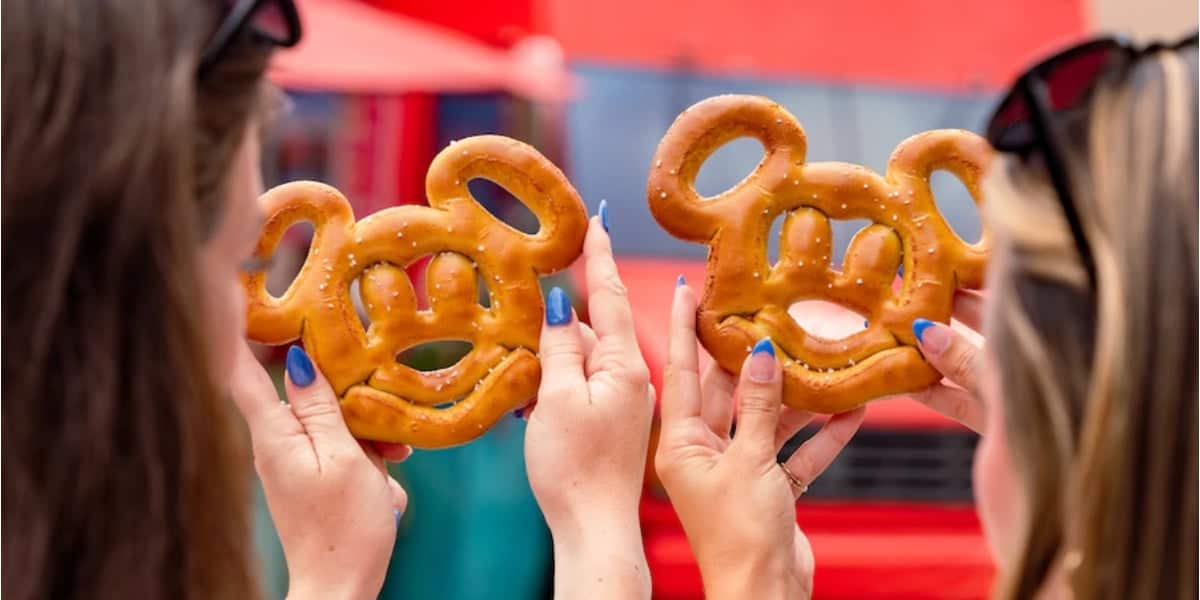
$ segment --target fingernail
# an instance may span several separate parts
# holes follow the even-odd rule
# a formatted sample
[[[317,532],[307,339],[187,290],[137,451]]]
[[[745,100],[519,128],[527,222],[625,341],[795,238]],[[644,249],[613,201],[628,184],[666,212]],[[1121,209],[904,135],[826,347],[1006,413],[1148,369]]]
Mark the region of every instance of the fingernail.
[[[749,378],[754,381],[761,382],[770,382],[774,376],[776,363],[775,350],[770,338],[764,338],[753,347],[748,367],[749,371]]]
[[[551,326],[557,326],[566,324],[570,322],[572,317],[570,301],[564,291],[560,287],[554,286],[547,295],[546,316],[547,324]]]
[[[939,354],[945,350],[949,345],[951,337],[948,328],[941,326],[927,319],[920,318],[913,321],[912,327],[915,335],[920,343],[923,350],[930,354]]]
[[[606,199],[601,199],[598,209],[598,214],[601,223],[605,231],[609,232],[608,205]]]
[[[312,383],[315,379],[315,371],[312,362],[304,351],[300,346],[293,345],[289,348],[286,359],[286,371],[293,384],[301,388],[306,387]]]
[[[676,287],[681,287],[687,284],[686,279],[684,275],[680,273],[677,277],[676,283]]]
[[[400,524],[402,517],[402,512],[398,509],[393,509],[394,516],[396,527],[398,528]]]

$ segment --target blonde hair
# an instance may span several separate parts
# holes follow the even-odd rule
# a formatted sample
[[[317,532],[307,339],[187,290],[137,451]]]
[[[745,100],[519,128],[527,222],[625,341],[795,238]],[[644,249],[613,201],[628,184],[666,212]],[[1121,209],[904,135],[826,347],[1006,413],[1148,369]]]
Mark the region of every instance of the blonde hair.
[[[987,333],[1003,385],[1006,433],[1026,493],[1024,513],[1030,515],[1018,555],[1009,558],[996,586],[1000,598],[1036,597],[1056,566],[1065,566],[1075,598],[1194,598],[1197,594],[1197,100],[1195,45],[1180,51],[1164,51],[1136,62],[1119,79],[1102,84],[1091,101],[1089,126],[1078,147],[1065,149],[1072,195],[1095,266],[1095,286],[1091,284],[1058,200],[1043,170],[1013,157],[1002,157],[984,183],[988,222],[996,231],[1003,272],[994,274]]]

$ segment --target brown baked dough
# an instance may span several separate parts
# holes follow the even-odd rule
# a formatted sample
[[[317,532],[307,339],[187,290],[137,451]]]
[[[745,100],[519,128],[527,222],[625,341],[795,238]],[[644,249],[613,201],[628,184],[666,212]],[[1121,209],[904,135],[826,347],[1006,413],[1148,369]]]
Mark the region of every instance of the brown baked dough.
[[[248,296],[248,334],[251,339],[276,346],[299,339],[338,395],[349,430],[359,439],[406,443],[427,449],[462,444],[481,435],[504,415],[534,398],[540,379],[540,365],[536,356],[544,308],[538,277],[567,267],[580,255],[587,226],[586,207],[560,170],[530,146],[501,136],[479,136],[454,143],[435,157],[426,178],[429,207],[412,205],[387,208],[356,222],[347,198],[329,186],[313,182],[292,182],[270,190],[259,199],[267,219],[255,254],[268,258],[287,229],[299,221],[311,221],[316,229],[307,258],[291,286],[278,299],[267,292],[263,273],[248,275],[244,281]],[[534,235],[525,234],[496,219],[473,198],[466,184],[474,178],[491,179],[524,203],[539,218],[540,230]],[[468,355],[452,367],[430,372],[420,372],[396,362],[399,352],[434,340],[463,340],[474,345]],[[427,273],[428,310],[419,310],[413,287],[403,267],[432,254]],[[350,284],[357,278],[370,326],[364,330],[351,299]],[[485,281],[491,307],[480,306],[477,279]]]
[[[930,191],[929,176],[933,170],[943,169],[959,177],[978,205],[980,176],[992,154],[983,138],[963,130],[937,130],[918,134],[902,142],[892,153],[885,178],[861,166],[835,162],[806,163],[806,135],[796,119],[779,105],[763,97],[728,95],[706,99],[680,114],[661,142],[652,163],[647,190],[650,210],[660,225],[677,238],[709,245],[706,283],[696,318],[701,342],[723,368],[736,374],[754,343],[769,336],[779,352],[784,374],[784,402],[791,407],[823,413],[842,413],[877,397],[915,391],[937,382],[941,376],[920,356],[910,324],[917,318],[949,322],[955,288],[977,289],[982,286],[990,236],[985,227],[980,243],[968,244],[959,239],[940,214]],[[745,136],[759,139],[766,155],[753,172],[733,188],[711,198],[701,198],[693,187],[695,178],[705,160],[724,143]],[[815,299],[833,302],[867,316],[870,327],[843,339],[824,339],[808,333],[787,314],[792,303]],[[831,265],[831,218],[873,220],[852,238],[841,271]],[[767,240],[773,220],[786,213],[780,241],[780,258],[775,265],[768,263]],[[899,266],[904,265],[899,292],[892,289]]]

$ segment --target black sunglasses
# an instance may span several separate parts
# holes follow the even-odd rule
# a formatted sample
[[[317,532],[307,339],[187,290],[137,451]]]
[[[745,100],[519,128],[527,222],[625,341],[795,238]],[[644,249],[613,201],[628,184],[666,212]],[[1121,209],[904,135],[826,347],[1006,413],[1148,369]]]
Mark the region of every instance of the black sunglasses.
[[[293,0],[224,0],[227,11],[216,31],[202,52],[198,72],[201,77],[215,65],[238,37],[245,32],[261,43],[283,47],[291,47],[298,43],[301,37],[301,27],[298,12]]]
[[[1072,128],[1085,124],[1092,93],[1104,78],[1120,76],[1141,57],[1164,50],[1177,50],[1197,43],[1198,36],[1195,32],[1176,43],[1136,46],[1123,38],[1107,37],[1091,40],[1059,52],[1033,66],[1020,76],[992,114],[986,129],[987,140],[996,150],[1026,157],[1036,154],[1042,159],[1073,235],[1076,246],[1091,283],[1095,283],[1094,259],[1085,238],[1076,204],[1070,193],[1069,176],[1065,166],[1063,139],[1068,138]]]

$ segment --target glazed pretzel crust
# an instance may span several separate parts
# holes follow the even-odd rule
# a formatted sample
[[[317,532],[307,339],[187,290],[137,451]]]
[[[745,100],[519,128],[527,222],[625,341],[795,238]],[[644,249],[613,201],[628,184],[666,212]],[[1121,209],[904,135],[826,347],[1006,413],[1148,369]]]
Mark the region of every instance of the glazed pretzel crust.
[[[504,415],[534,397],[540,380],[540,365],[536,355],[544,308],[538,278],[569,266],[581,252],[588,221],[584,205],[561,171],[530,146],[501,136],[479,136],[454,143],[435,157],[426,178],[429,207],[412,205],[387,208],[356,222],[349,203],[339,191],[320,183],[300,181],[277,186],[259,198],[266,220],[256,251],[257,257],[270,257],[285,231],[296,222],[310,221],[316,229],[308,255],[292,285],[277,299],[266,290],[264,273],[244,277],[248,299],[248,337],[263,344],[280,345],[299,339],[338,395],[346,422],[355,437],[432,448],[463,444],[481,435]],[[473,178],[491,179],[525,204],[537,217],[541,227],[535,235],[525,234],[496,219],[473,198],[466,185]],[[470,341],[472,349],[457,365],[423,373],[397,362],[399,352],[437,339]],[[404,267],[427,255],[433,255],[427,271],[428,310],[418,310],[417,297]],[[357,278],[370,326],[364,329],[351,299],[350,284]],[[480,306],[477,282],[481,275],[490,296],[490,307]]]
[[[780,352],[784,376],[784,401],[788,406],[827,414],[846,411],[875,398],[919,390],[939,381],[942,376],[920,356],[910,324],[918,317],[949,323],[955,289],[981,289],[991,236],[985,227],[980,242],[968,245],[957,236],[938,211],[928,184],[931,171],[942,169],[956,175],[979,204],[979,179],[992,154],[984,139],[963,130],[937,130],[918,134],[902,142],[893,152],[884,178],[861,166],[835,162],[806,163],[806,135],[796,119],[779,105],[763,97],[728,95],[703,100],[680,115],[660,143],[650,173],[647,192],[650,210],[660,225],[677,238],[709,245],[707,276],[696,319],[699,340],[723,368],[737,374],[753,343],[769,335]],[[733,188],[711,198],[701,198],[693,184],[703,162],[724,143],[746,135],[760,140],[766,155],[753,172]],[[816,299],[831,301],[868,317],[869,327],[843,339],[826,339],[808,333],[787,314],[793,303]],[[867,219],[874,222],[856,233],[849,245],[841,272],[831,266],[832,236],[829,219]],[[785,213],[777,264],[769,264],[767,245],[771,224]],[[904,270],[898,292],[892,289],[901,263]]]

